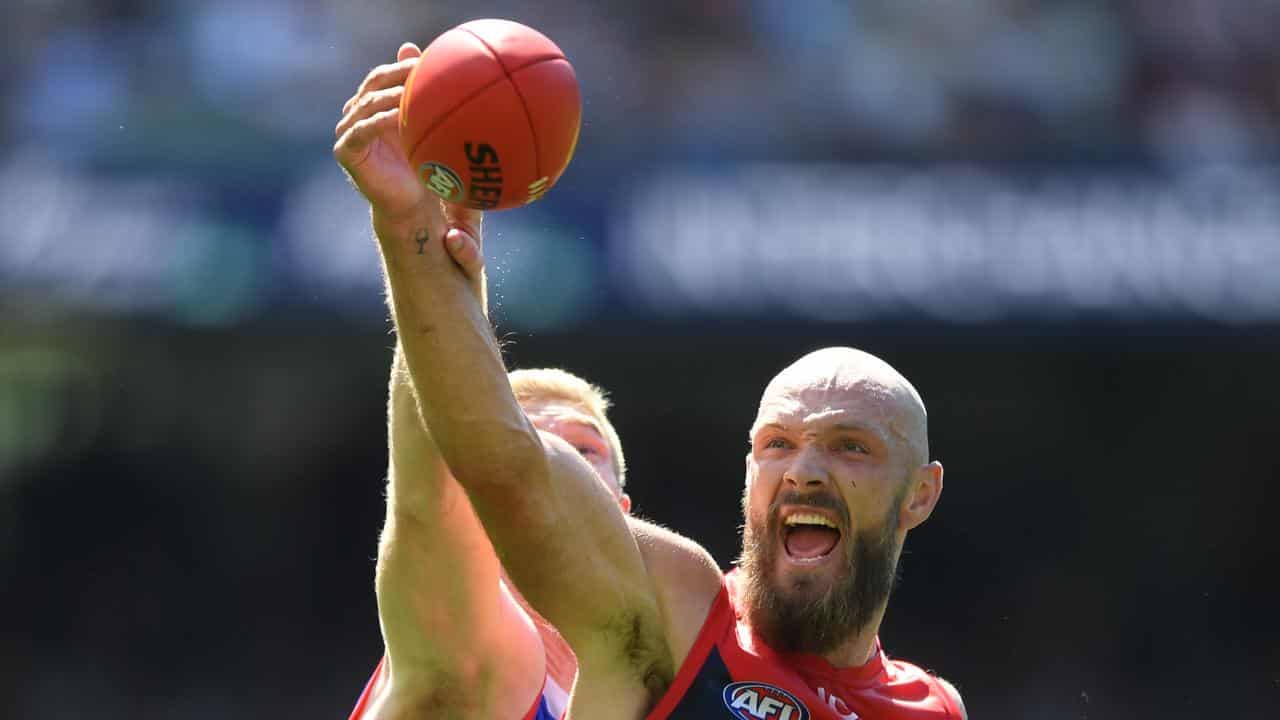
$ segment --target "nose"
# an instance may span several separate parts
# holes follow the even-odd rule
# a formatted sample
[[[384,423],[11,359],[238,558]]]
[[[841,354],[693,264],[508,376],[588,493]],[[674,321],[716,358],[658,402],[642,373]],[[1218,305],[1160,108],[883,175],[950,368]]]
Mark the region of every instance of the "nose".
[[[829,475],[819,453],[810,445],[804,448],[794,456],[793,461],[784,473],[782,482],[800,490],[811,490],[827,485],[830,480]]]

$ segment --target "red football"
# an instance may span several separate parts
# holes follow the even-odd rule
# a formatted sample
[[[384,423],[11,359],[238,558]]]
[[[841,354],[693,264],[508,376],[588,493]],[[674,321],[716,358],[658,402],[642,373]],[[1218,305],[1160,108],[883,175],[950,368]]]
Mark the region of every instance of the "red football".
[[[557,182],[572,157],[580,128],[581,98],[574,70],[558,46],[539,32],[521,24],[505,20],[489,19],[467,22],[440,35],[427,48],[406,81],[400,107],[400,135],[409,160],[429,190],[452,202],[483,210],[500,210],[527,204],[540,198]]]

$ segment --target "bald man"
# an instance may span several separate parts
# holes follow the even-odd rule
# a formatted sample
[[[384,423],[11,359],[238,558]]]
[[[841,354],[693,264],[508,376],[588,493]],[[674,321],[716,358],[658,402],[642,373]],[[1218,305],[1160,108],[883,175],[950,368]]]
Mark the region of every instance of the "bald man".
[[[911,664],[887,657],[877,637],[906,533],[930,517],[943,488],[943,466],[929,461],[925,407],[908,381],[886,363],[856,349],[830,348],[805,356],[768,383],[752,428],[742,503],[746,528],[739,570],[724,575],[706,551],[691,540],[626,515],[589,463],[564,439],[539,429],[517,402],[481,303],[447,248],[479,246],[480,213],[441,205],[403,164],[381,162],[399,152],[394,140],[397,69],[371,75],[350,104],[334,153],[369,203],[401,346],[423,419],[511,577],[534,608],[559,629],[577,655],[580,670],[570,698],[569,717],[674,720],[737,718],[741,720],[917,720],[965,717],[956,689]]]

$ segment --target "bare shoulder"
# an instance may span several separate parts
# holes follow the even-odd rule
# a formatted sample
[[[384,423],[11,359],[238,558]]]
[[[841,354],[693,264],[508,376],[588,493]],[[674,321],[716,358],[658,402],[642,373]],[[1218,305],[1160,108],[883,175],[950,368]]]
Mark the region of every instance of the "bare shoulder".
[[[950,696],[955,705],[960,710],[962,720],[967,720],[967,712],[958,689],[951,683],[945,679],[939,676],[934,676],[938,683]]]
[[[695,595],[706,593],[714,597],[722,583],[722,573],[711,555],[697,542],[648,520],[631,516],[626,519],[650,574],[662,584],[674,584]]]
[[[682,662],[692,646],[723,583],[723,574],[711,555],[697,542],[649,521],[629,516],[628,525],[636,542],[649,575],[653,580],[665,622],[668,641],[676,666]]]

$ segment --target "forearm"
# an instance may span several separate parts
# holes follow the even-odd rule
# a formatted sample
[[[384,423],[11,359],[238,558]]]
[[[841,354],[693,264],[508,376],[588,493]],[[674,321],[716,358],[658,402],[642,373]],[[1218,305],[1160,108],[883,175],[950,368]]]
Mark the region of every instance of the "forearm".
[[[388,450],[387,525],[391,526],[397,514],[422,519],[438,517],[441,511],[443,484],[447,470],[428,428],[422,419],[402,347],[397,343],[394,353],[388,391]]]
[[[397,346],[391,372],[388,415],[389,461],[386,519],[379,548],[376,583],[379,615],[389,660],[401,671],[436,672],[472,647],[483,646],[484,629],[491,625],[500,576],[497,558],[464,493],[448,471],[419,413],[403,352]]]
[[[542,458],[541,444],[510,390],[499,348],[475,291],[466,275],[456,266],[442,244],[444,229],[423,223],[380,224],[375,217],[375,227],[383,259],[393,317],[421,416],[453,474],[464,485],[497,483],[518,478],[526,464]]]
[[[570,444],[553,434],[539,435],[516,403],[491,329],[465,275],[455,265],[442,244],[443,229],[437,227],[424,236],[421,227],[384,227],[375,222],[389,287],[390,303],[421,413],[441,453],[484,525],[483,530],[523,593],[544,615],[563,625],[567,637],[590,645],[618,640],[598,638],[600,628],[619,621],[639,623],[645,633],[660,633],[661,615],[643,560],[614,497],[591,467]],[[555,577],[575,577],[575,588],[553,582]]]

